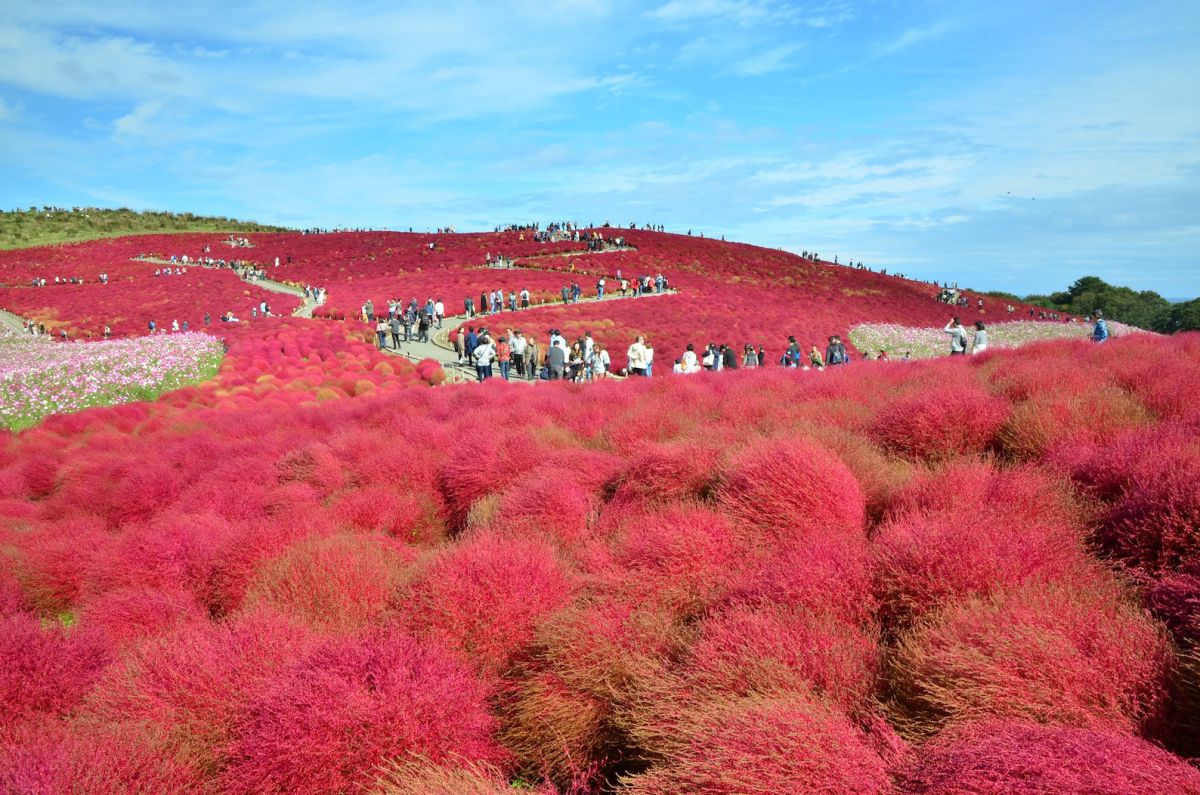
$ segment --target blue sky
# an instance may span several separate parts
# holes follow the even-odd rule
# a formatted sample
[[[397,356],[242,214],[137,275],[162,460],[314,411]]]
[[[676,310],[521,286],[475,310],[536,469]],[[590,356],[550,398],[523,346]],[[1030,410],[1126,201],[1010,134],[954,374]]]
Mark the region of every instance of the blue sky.
[[[1200,2],[773,2],[769,0],[542,0],[510,3],[192,2],[165,11],[146,1],[0,0],[0,206],[93,205],[214,213],[292,225],[483,229],[508,221],[653,222],[743,241],[869,262],[913,275],[1023,293],[1057,289],[1086,274],[1180,298],[1200,294]]]

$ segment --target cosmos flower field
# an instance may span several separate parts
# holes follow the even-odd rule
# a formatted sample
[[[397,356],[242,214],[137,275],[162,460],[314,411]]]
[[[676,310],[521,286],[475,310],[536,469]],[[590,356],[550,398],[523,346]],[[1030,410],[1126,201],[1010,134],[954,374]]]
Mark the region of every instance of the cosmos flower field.
[[[17,792],[412,793],[1198,793],[1200,740],[1200,525],[1200,335],[1123,334],[1102,345],[1069,338],[909,363],[868,362],[806,373],[779,368],[597,383],[446,385],[436,361],[410,363],[372,348],[369,328],[355,321],[289,318],[240,323],[210,330],[228,350],[213,376],[149,400],[58,414],[0,440],[0,790]],[[686,343],[763,341],[780,353],[788,332],[807,344],[865,323],[939,328],[948,312],[929,286],[730,243],[630,232],[637,250],[584,257],[590,267],[668,273],[679,295],[518,312],[527,329],[585,327],[622,352],[630,332],[647,333],[667,353]],[[344,273],[354,241],[313,238],[331,251],[329,298],[351,306],[363,297]],[[284,251],[284,237],[263,235],[262,252]]]

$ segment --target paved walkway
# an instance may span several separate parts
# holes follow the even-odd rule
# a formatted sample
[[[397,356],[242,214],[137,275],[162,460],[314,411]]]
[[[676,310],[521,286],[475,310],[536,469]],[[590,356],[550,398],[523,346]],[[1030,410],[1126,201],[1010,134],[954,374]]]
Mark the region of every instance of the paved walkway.
[[[242,280],[249,284],[255,285],[269,291],[294,296],[302,299],[302,305],[293,311],[292,316],[311,318],[313,311],[318,304],[310,298],[305,297],[303,289],[287,284],[267,279],[255,279],[238,275]],[[215,270],[223,270],[224,268],[205,265],[197,262],[190,262],[185,266],[180,263],[153,257],[136,257],[132,259],[139,261],[177,267],[199,267]]]
[[[388,354],[401,356],[416,361],[426,358],[431,358],[441,363],[449,381],[476,381],[474,367],[459,365],[453,345],[449,338],[450,331],[469,319],[464,314],[446,318],[442,329],[431,329],[430,342],[402,341],[398,350],[392,349],[390,331],[387,337],[388,346],[382,350]],[[478,315],[472,320],[479,323],[488,323],[490,317],[496,326],[516,325],[522,317],[539,309],[561,306],[573,306],[577,305],[555,303],[541,305],[528,310],[506,311],[491,315]],[[669,296],[677,294],[677,290],[670,290],[663,293],[645,293],[641,296],[606,296],[602,303]],[[597,297],[580,298],[578,305],[600,302]],[[514,375],[513,380],[519,380]]]
[[[24,330],[24,325],[25,319],[19,316],[4,310],[0,310],[0,324],[10,330],[23,336],[33,338]]]

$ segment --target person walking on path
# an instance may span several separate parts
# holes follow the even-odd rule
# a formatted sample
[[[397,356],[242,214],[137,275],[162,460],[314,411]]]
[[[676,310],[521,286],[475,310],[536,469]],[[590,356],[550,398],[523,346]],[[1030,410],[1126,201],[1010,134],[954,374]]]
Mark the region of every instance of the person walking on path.
[[[393,314],[389,322],[390,331],[394,349],[398,350],[400,343],[400,333],[402,325],[398,316]]]
[[[499,336],[496,348],[496,356],[499,366],[501,378],[505,381],[509,380],[512,355],[512,349],[506,336]]]
[[[489,338],[485,336],[480,343],[474,350],[474,356],[477,378],[479,383],[492,377],[492,364],[496,355],[496,348],[491,342]]]
[[[950,335],[950,355],[965,355],[967,346],[967,335],[961,324],[959,317],[953,317],[949,323],[944,328],[944,332]]]
[[[386,337],[388,330],[388,325],[381,315],[376,325],[376,332],[378,339],[379,348],[382,350],[386,348]]]

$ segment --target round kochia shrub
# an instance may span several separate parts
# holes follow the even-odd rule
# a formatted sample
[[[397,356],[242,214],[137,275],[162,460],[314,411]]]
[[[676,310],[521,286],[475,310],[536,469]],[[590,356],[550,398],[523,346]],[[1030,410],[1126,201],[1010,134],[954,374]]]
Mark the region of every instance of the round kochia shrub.
[[[340,534],[326,537],[308,537],[288,547],[282,554],[262,565],[247,589],[244,605],[247,610],[266,605],[319,631],[332,632],[354,632],[380,620],[388,608],[390,598],[416,555],[415,551],[400,541],[381,535]]]
[[[1189,439],[1177,430],[1158,439],[1145,435],[1130,444],[1125,463],[1117,480],[1114,496],[1095,533],[1095,540],[1107,551],[1129,564],[1152,571],[1177,569],[1200,561],[1200,443],[1193,434]]]
[[[752,445],[733,457],[725,469],[718,493],[718,503],[749,528],[746,537],[775,546],[792,538],[811,538],[818,535],[854,536],[863,534],[865,522],[865,499],[857,480],[838,456],[809,438],[771,439]]]
[[[162,755],[154,731],[140,732],[90,725],[80,726],[47,722],[31,728],[13,741],[0,743],[0,793],[85,793],[92,795],[157,795],[161,793],[185,793],[205,791],[205,782],[199,769]]]
[[[542,616],[566,604],[573,591],[573,582],[552,546],[538,538],[520,539],[492,532],[480,532],[444,549],[394,597],[403,624],[420,637],[435,639],[460,652],[484,675],[501,675],[532,642],[535,626]]]
[[[674,795],[687,792],[736,795],[763,795],[790,792],[854,793],[884,793],[892,790],[883,760],[869,747],[863,734],[842,715],[807,694],[789,693],[704,701],[682,715],[669,742],[661,749],[663,760],[646,773],[627,779],[629,795]]]
[[[1101,792],[1122,795],[1200,794],[1200,772],[1181,759],[1141,739],[1121,733],[1011,721],[983,721],[946,732],[922,748],[915,763],[902,775],[899,790],[906,795],[1039,795],[1047,793],[1066,795],[1090,795]]]
[[[220,768],[227,756],[233,724],[250,699],[260,693],[274,674],[305,656],[315,643],[311,633],[274,612],[260,611],[217,624],[208,621],[187,623],[176,631],[126,652],[125,658],[107,670],[79,711],[87,725],[128,726],[132,731],[151,730],[161,735],[160,746],[164,754],[207,771]]]
[[[878,639],[873,635],[834,616],[798,608],[775,606],[756,609],[736,606],[711,616],[700,626],[700,634],[683,665],[679,691],[670,695],[673,700],[683,700],[693,696],[704,698],[716,694],[737,696],[776,692],[812,692],[847,712],[863,712],[873,691],[877,671]]]
[[[504,756],[490,738],[496,723],[487,712],[487,690],[456,660],[436,647],[393,631],[378,631],[366,637],[330,640],[297,665],[268,681],[237,723],[230,764],[219,777],[222,791],[230,793],[295,792],[334,793],[352,791],[372,783],[382,762],[423,757],[438,763],[457,757],[484,762],[500,762]]]
[[[897,398],[882,408],[869,428],[869,436],[885,448],[904,457],[927,461],[936,461],[983,450],[993,443],[1012,411],[1006,400],[992,395],[980,386],[966,384],[943,390],[931,387]]]
[[[71,713],[115,656],[108,641],[102,634],[81,627],[70,629],[59,627],[44,629],[37,618],[27,614],[17,614],[0,621],[0,739],[26,721],[42,717],[60,717]]]
[[[1173,658],[1165,633],[1144,613],[1125,602],[1122,594],[1104,574],[1070,584],[1032,582],[1019,588],[955,602],[923,619],[900,637],[891,660],[888,686],[891,711],[899,727],[913,737],[934,734],[948,724],[987,718],[1017,718],[1049,723],[1129,732],[1156,726],[1162,717]]]

